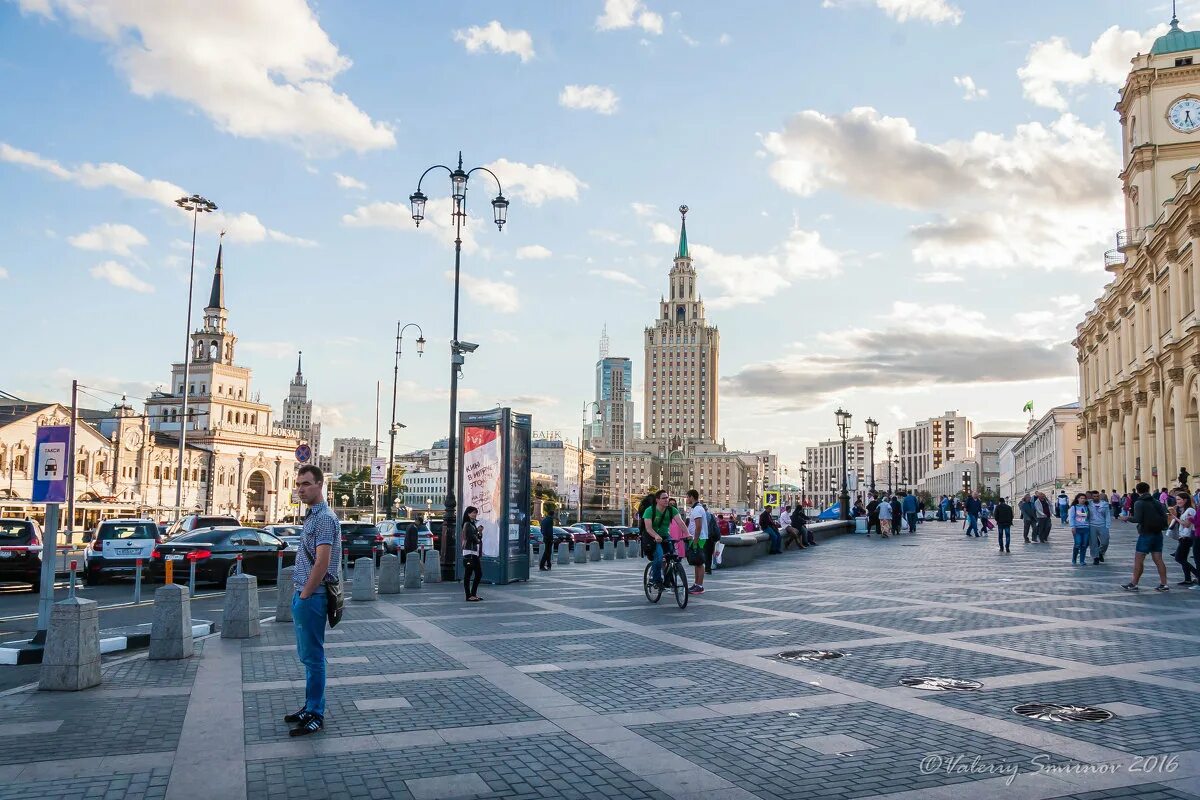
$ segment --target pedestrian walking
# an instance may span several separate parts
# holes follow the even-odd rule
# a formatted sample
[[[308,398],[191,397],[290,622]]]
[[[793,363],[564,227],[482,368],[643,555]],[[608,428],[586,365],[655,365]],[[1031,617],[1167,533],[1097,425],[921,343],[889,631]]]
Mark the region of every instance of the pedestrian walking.
[[[1111,519],[1115,519],[1121,512],[1122,495],[1118,494],[1117,489],[1113,489],[1110,496],[1107,499],[1110,504]]]
[[[867,532],[868,536],[874,531],[879,531],[879,514],[880,500],[872,493],[866,507],[867,515]]]
[[[880,534],[882,538],[888,538],[892,529],[892,523],[893,509],[889,500],[885,497],[878,507]]]
[[[702,594],[704,590],[705,566],[705,549],[708,537],[708,511],[700,501],[699,492],[695,489],[689,489],[687,493],[688,517],[687,529],[691,538],[686,545],[685,556],[688,563],[694,567],[694,577],[693,584],[688,590],[689,594]]]
[[[770,555],[782,553],[782,537],[771,514],[771,506],[767,505],[759,516],[759,527],[768,534],[770,541],[768,553]]]
[[[1079,565],[1086,565],[1087,551],[1090,534],[1091,511],[1086,493],[1078,493],[1068,508],[1068,525],[1072,529],[1073,539],[1072,564],[1076,564],[1078,559]]]
[[[893,524],[893,531],[897,534],[901,533],[902,529],[903,517],[902,507],[899,499],[896,495],[892,495],[888,501],[891,507],[891,516]]]
[[[1036,534],[1037,538],[1040,543],[1048,543],[1048,539],[1051,527],[1051,512],[1050,503],[1044,492],[1035,492],[1034,503],[1036,526]]]
[[[1200,539],[1195,532],[1196,512],[1192,498],[1186,489],[1178,493],[1171,528],[1171,538],[1178,541],[1174,557],[1183,569],[1184,580],[1176,585],[1187,587],[1200,584]],[[1196,566],[1192,566],[1188,558],[1194,555]]]
[[[902,510],[906,518],[910,532],[915,533],[917,528],[918,520],[918,502],[915,494],[909,492],[905,492],[903,497],[902,506]]]
[[[1011,535],[1011,529],[1014,517],[1014,510],[1007,502],[1005,498],[1001,498],[996,507],[994,517],[997,528],[997,535],[1000,553],[1010,553]]]
[[[303,524],[293,572],[294,592],[292,602],[292,615],[298,658],[305,668],[305,703],[300,709],[284,717],[285,722],[298,725],[289,732],[291,736],[309,735],[323,730],[325,713],[326,663],[324,645],[330,598],[328,588],[338,586],[341,560],[341,536],[340,523],[324,500],[324,473],[315,465],[305,464],[299,468],[295,485],[300,501],[310,506]]]
[[[1065,490],[1061,490],[1056,500],[1056,513],[1060,521],[1060,525],[1068,526],[1068,519],[1067,508],[1074,503],[1068,499]]]
[[[1091,512],[1089,542],[1090,550],[1094,566],[1104,562],[1104,557],[1109,545],[1110,533],[1112,521],[1112,503],[1103,493],[1092,490],[1089,494],[1089,507]]]
[[[406,528],[403,541],[403,548],[401,554],[401,562],[405,563],[409,554],[417,551],[420,546],[420,528],[424,526],[425,522],[423,514],[418,513],[410,524]]]
[[[543,515],[540,522],[540,528],[542,553],[539,563],[539,570],[550,571],[552,567],[553,533],[556,506],[552,503],[545,503],[543,510]]]
[[[978,526],[979,520],[979,516],[982,505],[978,495],[978,491],[967,495],[964,501],[964,505],[966,516],[966,527],[965,532],[967,536],[981,537]]]
[[[1151,557],[1158,571],[1160,582],[1155,591],[1163,592],[1168,591],[1166,568],[1162,558],[1163,534],[1169,523],[1164,504],[1159,502],[1150,492],[1150,486],[1144,482],[1139,482],[1135,488],[1138,498],[1134,501],[1130,520],[1137,525],[1138,535],[1135,551],[1132,580],[1121,587],[1128,591],[1137,591],[1139,582],[1144,570],[1144,562],[1147,555]]]
[[[482,576],[481,561],[480,562],[482,533],[477,520],[479,510],[473,506],[469,506],[464,512],[462,520],[462,538],[463,582],[466,601],[477,602],[481,600],[477,593],[478,586]]]
[[[1018,506],[1018,510],[1023,524],[1023,535],[1025,543],[1036,542],[1036,519],[1033,498],[1027,492],[1023,497]],[[1031,531],[1035,537],[1031,540]]]

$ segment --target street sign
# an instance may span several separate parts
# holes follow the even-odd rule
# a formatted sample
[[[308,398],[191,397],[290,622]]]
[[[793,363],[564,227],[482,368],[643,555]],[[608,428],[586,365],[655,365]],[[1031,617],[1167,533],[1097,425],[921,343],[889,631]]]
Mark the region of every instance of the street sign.
[[[386,458],[378,457],[380,458],[373,458],[371,464],[371,485],[376,486],[381,486],[386,484]]]
[[[763,505],[775,507],[779,505],[779,500],[780,496],[778,491],[774,490],[764,491],[763,498]]]
[[[295,449],[295,457],[298,462],[302,464],[309,462],[312,457],[312,447],[308,444],[302,443]]]
[[[70,426],[45,426],[37,428],[33,487],[31,500],[36,503],[63,503],[67,501],[67,488],[69,475],[68,452],[71,430]]]

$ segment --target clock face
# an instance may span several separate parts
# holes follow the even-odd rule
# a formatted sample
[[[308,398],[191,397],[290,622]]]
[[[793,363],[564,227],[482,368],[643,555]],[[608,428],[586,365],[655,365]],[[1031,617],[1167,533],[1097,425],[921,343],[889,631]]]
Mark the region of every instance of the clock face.
[[[1191,133],[1200,128],[1200,99],[1192,97],[1185,97],[1179,99],[1172,104],[1168,110],[1167,116],[1169,124],[1175,129],[1181,132]]]
[[[126,449],[132,451],[137,449],[141,446],[142,440],[142,435],[140,431],[136,429],[127,429],[123,437],[123,442]]]

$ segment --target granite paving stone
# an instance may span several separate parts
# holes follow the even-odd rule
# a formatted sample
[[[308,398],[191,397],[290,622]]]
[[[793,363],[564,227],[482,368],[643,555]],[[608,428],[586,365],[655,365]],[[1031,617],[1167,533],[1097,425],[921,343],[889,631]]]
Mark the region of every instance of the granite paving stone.
[[[588,645],[596,649],[580,652],[580,657],[585,660],[592,660],[675,655],[685,654],[689,651],[656,640],[647,636],[619,631],[615,632],[526,638],[510,638],[473,640],[472,645],[509,665],[558,663],[580,659],[561,648],[576,645]]]
[[[1192,642],[1145,635],[1132,631],[1082,627],[1067,628],[1006,634],[1002,633],[969,637],[965,640],[994,647],[1099,665],[1108,665],[1200,655],[1200,648],[1196,642]],[[1108,642],[1109,647],[1095,647],[1096,642]]]
[[[69,798],[113,800],[162,800],[165,796],[170,770],[166,768],[156,768],[144,772],[109,774],[102,774],[86,777],[49,780],[19,781],[0,785],[0,800],[65,800]]]
[[[327,649],[326,654],[333,657],[366,657],[366,663],[330,663],[326,672],[329,677],[338,677],[454,669],[462,668],[461,664],[431,645],[420,643],[373,646],[368,643],[362,646]],[[242,681],[253,682],[303,679],[304,671],[294,651],[266,651],[244,650],[242,656]]]

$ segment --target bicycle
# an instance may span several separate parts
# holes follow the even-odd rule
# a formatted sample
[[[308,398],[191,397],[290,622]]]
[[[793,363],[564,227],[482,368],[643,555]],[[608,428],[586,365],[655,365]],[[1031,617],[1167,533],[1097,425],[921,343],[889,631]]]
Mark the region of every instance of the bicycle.
[[[664,554],[662,568],[663,582],[656,585],[652,584],[650,577],[653,563],[648,563],[645,568],[643,578],[644,593],[650,603],[657,603],[660,599],[665,586],[671,586],[678,606],[681,610],[686,608],[689,596],[686,570],[681,557],[677,554],[675,546],[676,542],[685,540],[664,540]]]

